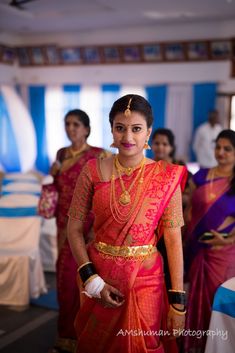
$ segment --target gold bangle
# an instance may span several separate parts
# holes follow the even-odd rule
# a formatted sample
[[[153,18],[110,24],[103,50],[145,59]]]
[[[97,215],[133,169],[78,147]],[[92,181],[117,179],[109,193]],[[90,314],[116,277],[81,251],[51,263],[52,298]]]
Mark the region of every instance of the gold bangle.
[[[176,309],[170,304],[171,310],[175,313],[180,316],[184,316],[185,315],[187,311],[186,310],[182,311],[180,311]]]
[[[87,286],[85,285],[87,284],[93,280],[94,278],[98,277],[98,274],[95,274],[91,276],[84,282],[83,287]]]
[[[182,290],[181,290],[170,289],[167,291],[172,292],[184,293],[185,295],[186,291]]]
[[[83,264],[79,267],[78,267],[77,271],[78,273],[80,269],[86,265],[93,262],[89,261]]]

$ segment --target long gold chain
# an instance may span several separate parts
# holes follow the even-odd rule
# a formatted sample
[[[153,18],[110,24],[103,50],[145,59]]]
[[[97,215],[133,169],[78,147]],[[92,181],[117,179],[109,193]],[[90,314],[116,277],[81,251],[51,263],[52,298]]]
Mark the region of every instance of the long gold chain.
[[[110,209],[113,216],[115,220],[119,223],[123,223],[127,221],[130,217],[134,211],[139,200],[140,195],[142,190],[143,180],[144,182],[145,162],[145,158],[144,158],[141,165],[140,170],[132,182],[128,189],[126,189],[123,181],[119,172],[119,178],[122,189],[122,193],[119,198],[119,202],[117,201],[115,189],[115,159],[113,166],[113,172],[111,178],[110,202]],[[120,209],[120,205],[125,206],[130,205],[131,201],[130,191],[136,183],[138,179],[138,184],[134,201],[128,211],[124,212]]]
[[[217,171],[219,169],[215,168],[212,168],[210,171],[209,189],[209,198],[210,200],[214,200],[217,196],[213,191],[213,187],[214,181],[217,175],[219,178],[223,178],[222,177],[231,179],[231,174],[229,175],[224,175],[226,176],[219,175]],[[228,185],[226,185],[223,191],[224,192],[226,190],[227,186]]]
[[[133,187],[138,179],[141,173],[145,163],[145,156],[142,160],[139,166],[140,167],[139,171],[134,179],[127,190],[125,187],[124,182],[122,178],[121,171],[117,166],[118,157],[116,155],[114,160],[116,169],[117,169],[119,177],[122,190],[122,194],[120,195],[119,202],[122,206],[124,206],[128,205],[131,201],[131,199],[130,192]],[[142,181],[140,180],[140,182],[144,182]]]

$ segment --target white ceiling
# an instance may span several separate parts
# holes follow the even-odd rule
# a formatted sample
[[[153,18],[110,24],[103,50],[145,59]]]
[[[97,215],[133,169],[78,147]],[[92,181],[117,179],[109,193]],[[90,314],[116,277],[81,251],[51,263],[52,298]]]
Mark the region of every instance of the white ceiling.
[[[161,24],[168,24],[192,22],[221,21],[228,19],[235,19],[235,0],[33,0],[23,5],[24,10],[20,10],[9,6],[10,0],[0,0],[0,31],[5,33],[14,34],[39,34],[67,32],[85,32],[90,30],[113,29],[117,30],[126,28],[135,27],[151,26]]]

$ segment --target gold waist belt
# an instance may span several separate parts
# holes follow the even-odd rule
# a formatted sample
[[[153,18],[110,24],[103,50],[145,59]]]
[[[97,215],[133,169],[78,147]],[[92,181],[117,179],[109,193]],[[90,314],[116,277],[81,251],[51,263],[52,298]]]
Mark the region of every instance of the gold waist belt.
[[[101,242],[96,242],[98,243],[94,243],[95,248],[101,253],[113,256],[126,257],[124,258],[133,257],[146,257],[156,252],[157,250],[156,246],[152,245],[134,246],[112,246],[112,245]]]

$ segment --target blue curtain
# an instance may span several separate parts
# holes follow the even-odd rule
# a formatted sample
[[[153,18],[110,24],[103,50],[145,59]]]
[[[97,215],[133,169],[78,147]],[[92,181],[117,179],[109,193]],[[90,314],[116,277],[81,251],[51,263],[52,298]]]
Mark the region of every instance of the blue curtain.
[[[158,85],[154,86],[146,86],[147,99],[151,105],[153,110],[154,119],[153,126],[153,131],[157,129],[157,128],[164,127],[165,125],[166,106],[167,90],[167,86],[165,85]],[[151,158],[153,157],[152,151],[151,150],[147,150],[146,155]]]
[[[118,84],[105,84],[101,86],[102,94],[102,106],[103,126],[103,147],[107,149],[111,148],[109,147],[112,142],[111,128],[109,122],[109,113],[112,106],[115,100],[117,100],[120,96],[120,92],[121,86]]]
[[[36,169],[46,174],[49,172],[49,162],[47,150],[46,135],[45,109],[45,86],[29,86],[29,93],[30,111],[33,121],[36,133],[37,141],[37,148]]]
[[[0,92],[0,163],[6,172],[19,172],[21,169],[20,161],[17,144],[14,134],[13,127],[12,129],[11,121],[4,98]]]
[[[215,83],[204,83],[202,84],[194,84],[193,87],[193,125],[192,123],[193,129],[193,133],[194,133],[197,127],[208,120],[208,112],[216,108],[216,102],[217,84]],[[195,155],[191,149],[191,160],[194,161],[196,160]]]
[[[216,105],[216,101],[217,85],[216,83],[206,83],[202,84],[197,84],[193,85],[193,130],[194,132],[196,128],[203,123],[207,121],[208,117],[208,112],[211,110],[215,109]]]

